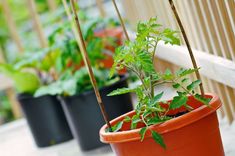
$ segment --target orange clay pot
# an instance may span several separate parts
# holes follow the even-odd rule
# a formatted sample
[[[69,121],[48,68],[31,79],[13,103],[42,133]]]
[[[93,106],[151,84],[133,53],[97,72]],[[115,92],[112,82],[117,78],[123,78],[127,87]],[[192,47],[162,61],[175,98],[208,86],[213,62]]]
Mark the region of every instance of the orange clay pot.
[[[103,38],[101,37],[114,37],[116,39],[116,43],[119,47],[120,46],[122,42],[123,32],[122,28],[120,27],[115,27],[117,28],[113,28],[105,29],[95,32],[95,36]],[[113,52],[115,51],[115,47],[111,45],[107,44],[104,45],[106,45],[105,48]]]
[[[120,27],[115,27],[117,28],[113,28],[105,29],[95,32],[95,36],[103,38],[101,37],[113,37],[117,40],[116,41],[117,46],[120,46],[122,42],[123,32],[122,28]],[[105,49],[106,49],[112,52],[110,55],[106,54],[106,58],[100,61],[100,62],[104,68],[108,68],[108,69],[112,67],[114,60],[112,55],[115,51],[116,46],[115,48],[113,45],[108,45],[110,44],[106,43]],[[126,69],[125,69],[118,71],[119,75],[120,73],[121,75],[126,73]]]
[[[129,123],[125,123],[124,127],[121,132],[109,133],[111,132],[106,133],[105,130],[107,127],[106,125],[101,128],[100,133],[100,138],[102,142],[111,144],[113,150],[117,156],[225,156],[222,143],[220,133],[216,111],[221,105],[221,102],[217,96],[213,94],[207,94],[206,97],[211,97],[210,107],[203,105],[192,97],[189,97],[188,104],[196,109],[190,112],[178,117],[165,122],[161,124],[150,126],[150,129],[154,130],[162,135],[166,145],[166,149],[163,149],[160,145],[156,144],[152,138],[149,129],[146,133],[144,141],[140,143],[140,134],[139,136],[140,129],[131,130],[127,130],[127,127],[130,127]],[[125,116],[132,116],[136,113],[132,111],[111,121],[111,126],[123,120]],[[172,114],[176,114],[180,112],[185,111],[183,107],[179,109],[168,113]]]

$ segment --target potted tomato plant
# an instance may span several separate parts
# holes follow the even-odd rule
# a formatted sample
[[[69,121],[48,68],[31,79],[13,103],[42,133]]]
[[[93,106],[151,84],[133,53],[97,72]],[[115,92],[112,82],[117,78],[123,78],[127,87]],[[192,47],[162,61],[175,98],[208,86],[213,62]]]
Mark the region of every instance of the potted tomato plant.
[[[169,69],[163,73],[155,71],[154,66],[154,58],[156,49],[159,42],[162,41],[166,44],[179,44],[179,38],[176,36],[177,32],[170,29],[162,29],[156,18],[152,18],[146,22],[139,22],[137,28],[137,32],[135,40],[131,41],[126,41],[124,45],[116,49],[113,67],[111,70],[111,77],[115,69],[121,69],[125,67],[135,73],[142,83],[134,88],[122,88],[112,91],[108,96],[120,95],[132,92],[136,93],[138,101],[136,109],[111,121],[112,128],[108,129],[106,124],[100,129],[100,138],[102,142],[111,144],[112,148],[116,155],[121,156],[151,156],[155,155],[168,156],[176,156],[174,155],[184,156],[191,155],[196,156],[201,155],[206,156],[210,155],[223,156],[224,154],[220,133],[216,111],[222,105],[216,94],[209,94],[201,95],[195,92],[195,88],[202,82],[198,80],[190,82],[187,76],[200,69],[181,69],[173,74]],[[170,100],[161,100],[165,91],[159,91],[155,94],[155,88],[166,83],[171,85],[177,91],[175,96]]]
[[[17,99],[20,103],[21,107],[26,119],[35,141],[38,147],[45,147],[56,144],[64,142],[72,139],[73,137],[64,114],[62,107],[59,102],[55,96],[46,95],[35,98],[34,95],[35,91],[39,88],[41,84],[41,79],[35,73],[24,69],[26,68],[19,68],[15,66],[8,64],[0,64],[0,72],[11,78],[13,80],[18,93]],[[32,57],[30,61],[33,61]]]
[[[38,89],[35,94],[35,97],[49,94],[52,95],[58,95],[61,102],[74,137],[76,138],[82,150],[90,150],[105,145],[99,141],[99,128],[105,123],[100,112],[96,99],[94,91],[92,89],[92,84],[90,83],[89,76],[85,68],[80,51],[80,49],[77,44],[72,35],[71,28],[67,27],[63,27],[57,31],[51,39],[52,46],[61,51],[61,55],[58,57],[56,67],[58,79],[54,82],[43,86]],[[110,36],[104,37],[106,36],[98,37],[95,32],[97,29],[97,21],[85,21],[82,29],[87,46],[87,49],[98,85],[102,96],[104,96],[114,89],[122,87],[127,87],[127,80],[128,76],[127,74],[121,75],[116,74],[114,78],[109,78],[109,67],[105,66],[102,62],[107,56],[106,54],[107,50],[107,43],[111,43],[114,47],[117,40],[110,39]],[[128,112],[132,110],[131,98],[129,94],[121,95],[115,98],[108,97],[104,98],[104,102],[107,108],[107,113],[112,120],[116,117]]]

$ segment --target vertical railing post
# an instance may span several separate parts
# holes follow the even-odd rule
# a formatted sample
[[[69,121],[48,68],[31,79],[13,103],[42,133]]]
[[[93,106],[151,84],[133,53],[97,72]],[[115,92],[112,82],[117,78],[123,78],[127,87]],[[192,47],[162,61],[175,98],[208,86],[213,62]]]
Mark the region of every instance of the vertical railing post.
[[[98,7],[101,17],[105,17],[106,15],[106,13],[104,7],[103,0],[96,0],[96,3]]]

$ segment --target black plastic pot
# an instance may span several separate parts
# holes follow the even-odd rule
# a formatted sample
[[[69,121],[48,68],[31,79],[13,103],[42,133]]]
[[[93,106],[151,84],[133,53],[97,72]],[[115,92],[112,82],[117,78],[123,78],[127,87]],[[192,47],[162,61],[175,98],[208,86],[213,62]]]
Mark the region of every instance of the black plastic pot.
[[[60,97],[65,113],[71,129],[74,136],[77,140],[82,150],[85,151],[100,147],[106,144],[101,143],[99,139],[99,130],[105,123],[98,105],[94,91],[89,91],[82,94],[70,97]],[[103,100],[105,107],[110,119],[113,119],[123,114],[132,110],[133,108],[130,94],[119,95],[119,96],[108,97],[107,94],[114,90],[118,88],[127,87],[127,76],[122,76],[120,80],[114,84],[100,89],[101,96]]]
[[[35,141],[38,147],[45,147],[56,144],[64,142],[72,139],[73,137],[68,124],[64,113],[61,105],[57,98],[54,96],[50,96],[48,95],[35,98],[33,96],[26,94],[19,94],[17,98],[21,105],[22,109],[27,121]]]

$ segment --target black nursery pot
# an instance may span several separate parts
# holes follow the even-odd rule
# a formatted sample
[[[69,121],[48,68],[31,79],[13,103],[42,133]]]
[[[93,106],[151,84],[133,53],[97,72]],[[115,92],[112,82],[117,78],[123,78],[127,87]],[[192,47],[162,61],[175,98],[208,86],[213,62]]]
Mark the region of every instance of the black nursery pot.
[[[72,139],[73,137],[68,124],[64,113],[61,105],[57,98],[54,96],[49,96],[49,95],[38,97],[36,98],[31,95],[25,94],[19,94],[17,97],[19,102],[20,102],[22,109],[27,121],[35,141],[38,147],[45,147],[56,144],[64,142]]]
[[[85,151],[97,148],[106,145],[101,143],[99,139],[99,129],[103,126],[105,122],[103,118],[99,107],[96,98],[94,91],[89,91],[82,94],[74,96],[68,97],[60,97],[66,116],[73,134],[73,135],[79,143],[82,150]],[[119,96],[108,97],[107,94],[116,89],[119,88],[127,87],[127,76],[121,76],[121,80],[109,86],[100,89],[100,93],[108,115],[111,120],[123,114],[132,110],[133,108],[130,94],[119,95]]]

